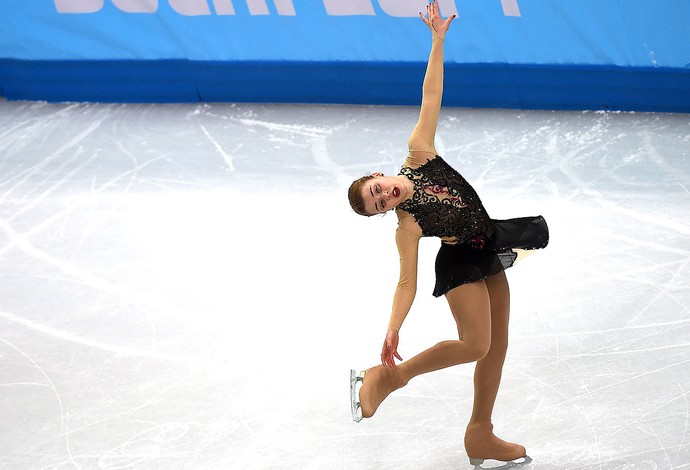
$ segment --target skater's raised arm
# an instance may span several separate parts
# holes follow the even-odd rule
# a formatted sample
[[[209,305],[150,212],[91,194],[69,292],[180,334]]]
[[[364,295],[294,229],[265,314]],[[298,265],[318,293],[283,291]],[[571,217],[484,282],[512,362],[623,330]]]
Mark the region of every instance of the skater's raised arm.
[[[422,102],[418,121],[408,141],[408,148],[410,153],[429,154],[429,158],[433,158],[437,153],[434,146],[434,141],[441,105],[443,92],[444,54],[444,45],[445,35],[455,15],[444,20],[439,16],[438,5],[436,1],[427,5],[427,17],[420,13],[422,19],[432,33],[432,44],[422,88]]]

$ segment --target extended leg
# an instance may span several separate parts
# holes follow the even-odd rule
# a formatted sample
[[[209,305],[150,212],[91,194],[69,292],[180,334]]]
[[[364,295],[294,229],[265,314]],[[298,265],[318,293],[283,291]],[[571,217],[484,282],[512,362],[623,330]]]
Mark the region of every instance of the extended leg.
[[[508,345],[508,331],[510,304],[510,296],[508,284],[505,274],[501,273],[486,280],[491,306],[491,346],[486,356],[476,364],[474,379],[474,403],[472,415],[465,436],[465,446],[469,456],[476,462],[489,458],[505,461],[513,460],[525,456],[525,450],[522,446],[506,442],[494,436],[492,430],[491,418],[499,386]]]
[[[368,370],[359,394],[363,417],[371,417],[382,401],[393,391],[403,386],[412,378],[421,374],[463,363],[473,362],[483,358],[489,349],[491,338],[491,318],[489,294],[486,284],[482,281],[456,287],[446,295],[458,328],[458,334],[463,333],[462,339],[442,341],[392,369],[378,365]]]

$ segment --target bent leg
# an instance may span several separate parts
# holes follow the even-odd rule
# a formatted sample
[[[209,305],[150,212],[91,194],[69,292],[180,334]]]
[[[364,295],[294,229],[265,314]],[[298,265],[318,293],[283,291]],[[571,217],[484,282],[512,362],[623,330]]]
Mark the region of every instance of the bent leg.
[[[479,281],[457,287],[447,293],[446,297],[457,325],[458,339],[443,341],[424,351],[399,365],[404,378],[408,381],[415,376],[459,364],[481,360],[489,351],[491,339],[491,321],[489,291],[484,281]]]
[[[456,365],[480,360],[487,354],[491,340],[491,318],[489,292],[484,281],[480,281],[453,288],[446,296],[457,325],[459,339],[443,341],[422,352],[392,369],[378,365],[368,370],[359,394],[363,417],[371,417],[380,404],[390,393],[406,384],[409,380],[418,375]]]

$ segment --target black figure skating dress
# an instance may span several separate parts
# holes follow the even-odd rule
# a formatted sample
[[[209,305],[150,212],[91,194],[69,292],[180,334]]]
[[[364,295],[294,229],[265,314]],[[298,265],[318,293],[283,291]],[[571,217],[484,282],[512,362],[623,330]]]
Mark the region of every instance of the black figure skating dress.
[[[496,274],[512,266],[518,257],[518,250],[531,250],[543,248],[547,245],[549,236],[547,225],[543,217],[539,216],[502,220],[491,219],[476,192],[466,180],[440,157],[436,157],[416,168],[405,166],[399,172],[414,184],[414,195],[396,208],[410,214],[422,230],[422,236],[437,236],[443,240],[436,259],[436,283],[433,295],[439,297],[459,285],[480,280]]]

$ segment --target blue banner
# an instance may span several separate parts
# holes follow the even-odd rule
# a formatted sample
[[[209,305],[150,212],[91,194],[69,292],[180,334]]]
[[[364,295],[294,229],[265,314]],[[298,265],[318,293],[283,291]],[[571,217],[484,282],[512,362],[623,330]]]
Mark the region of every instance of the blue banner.
[[[425,0],[3,0],[0,5],[0,93],[12,99],[131,101],[188,101],[192,100],[402,103],[418,102],[420,77],[428,54],[429,34],[417,14],[425,8]],[[689,110],[690,88],[690,2],[686,0],[577,0],[439,0],[442,16],[458,14],[446,41],[447,84],[465,88],[446,92],[446,104],[469,106]]]

